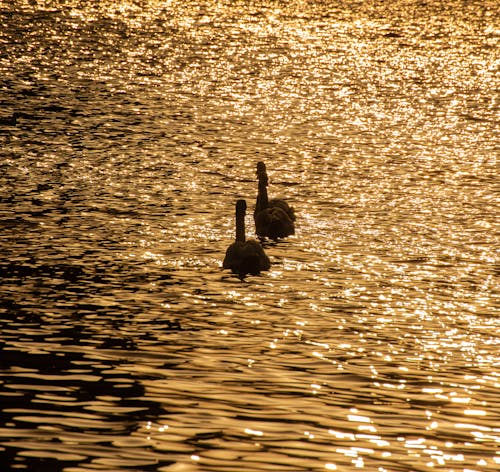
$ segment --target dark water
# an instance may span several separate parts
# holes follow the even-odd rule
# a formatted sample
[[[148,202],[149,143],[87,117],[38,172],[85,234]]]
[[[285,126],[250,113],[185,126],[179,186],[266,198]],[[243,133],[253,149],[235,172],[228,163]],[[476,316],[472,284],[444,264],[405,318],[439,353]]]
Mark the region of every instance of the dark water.
[[[492,471],[500,468],[498,194],[499,3],[491,1],[216,2],[212,1],[14,1],[0,1],[0,360],[0,451],[3,470],[56,471],[351,471]],[[243,281],[220,269],[225,250],[233,238],[234,200],[245,197],[252,210],[256,194],[255,167],[259,159],[268,163],[271,196],[283,195],[294,205],[298,217],[296,235],[264,246],[273,264],[270,272]],[[255,231],[249,213],[246,233]]]

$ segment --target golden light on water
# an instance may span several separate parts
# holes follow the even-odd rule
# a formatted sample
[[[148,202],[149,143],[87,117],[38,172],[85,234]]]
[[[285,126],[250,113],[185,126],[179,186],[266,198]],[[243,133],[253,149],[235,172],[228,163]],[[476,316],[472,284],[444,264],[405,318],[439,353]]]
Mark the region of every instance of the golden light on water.
[[[491,0],[428,2],[284,2],[174,1],[34,2],[7,2],[0,13],[0,42],[7,52],[0,58],[1,126],[0,245],[2,364],[0,383],[3,422],[0,441],[10,468],[36,469],[44,461],[60,461],[65,469],[126,468],[168,470],[294,470],[425,470],[496,471],[500,464],[498,414],[498,246],[496,238],[497,118],[496,3]],[[224,251],[234,239],[234,200],[247,199],[246,235],[254,238],[255,164],[262,159],[268,165],[270,196],[283,196],[296,207],[296,234],[280,241],[262,241],[272,264],[270,271],[241,280],[221,268]]]

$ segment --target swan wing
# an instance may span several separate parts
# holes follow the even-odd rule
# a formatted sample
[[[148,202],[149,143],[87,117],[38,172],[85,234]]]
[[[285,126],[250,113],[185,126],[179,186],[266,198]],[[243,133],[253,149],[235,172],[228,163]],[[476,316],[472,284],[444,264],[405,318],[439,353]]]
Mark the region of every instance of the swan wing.
[[[296,219],[294,208],[289,205],[285,200],[281,199],[271,199],[269,202],[269,207],[280,208],[286,213],[291,221],[294,222]]]

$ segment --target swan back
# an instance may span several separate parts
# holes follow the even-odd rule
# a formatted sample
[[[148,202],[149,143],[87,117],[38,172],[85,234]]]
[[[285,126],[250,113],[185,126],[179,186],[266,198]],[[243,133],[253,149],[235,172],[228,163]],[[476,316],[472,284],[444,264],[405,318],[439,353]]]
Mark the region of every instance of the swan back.
[[[267,237],[274,240],[295,234],[295,228],[293,222],[285,211],[278,206],[274,207],[269,207],[259,212],[255,217],[256,232],[259,237]]]

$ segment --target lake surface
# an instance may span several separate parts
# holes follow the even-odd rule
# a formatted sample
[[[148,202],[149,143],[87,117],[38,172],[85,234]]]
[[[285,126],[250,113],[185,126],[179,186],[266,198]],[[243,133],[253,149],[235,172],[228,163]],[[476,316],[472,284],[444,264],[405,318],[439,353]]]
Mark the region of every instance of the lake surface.
[[[169,471],[497,471],[500,467],[500,346],[498,230],[499,4],[495,1],[195,1],[0,1],[0,452],[3,470],[84,472]],[[241,280],[221,268],[225,250],[234,238],[234,204],[239,197],[248,200],[247,236],[255,235],[252,216],[257,187],[255,169],[261,159],[268,165],[270,196],[283,196],[296,208],[296,235],[263,245],[272,263],[271,271]]]

